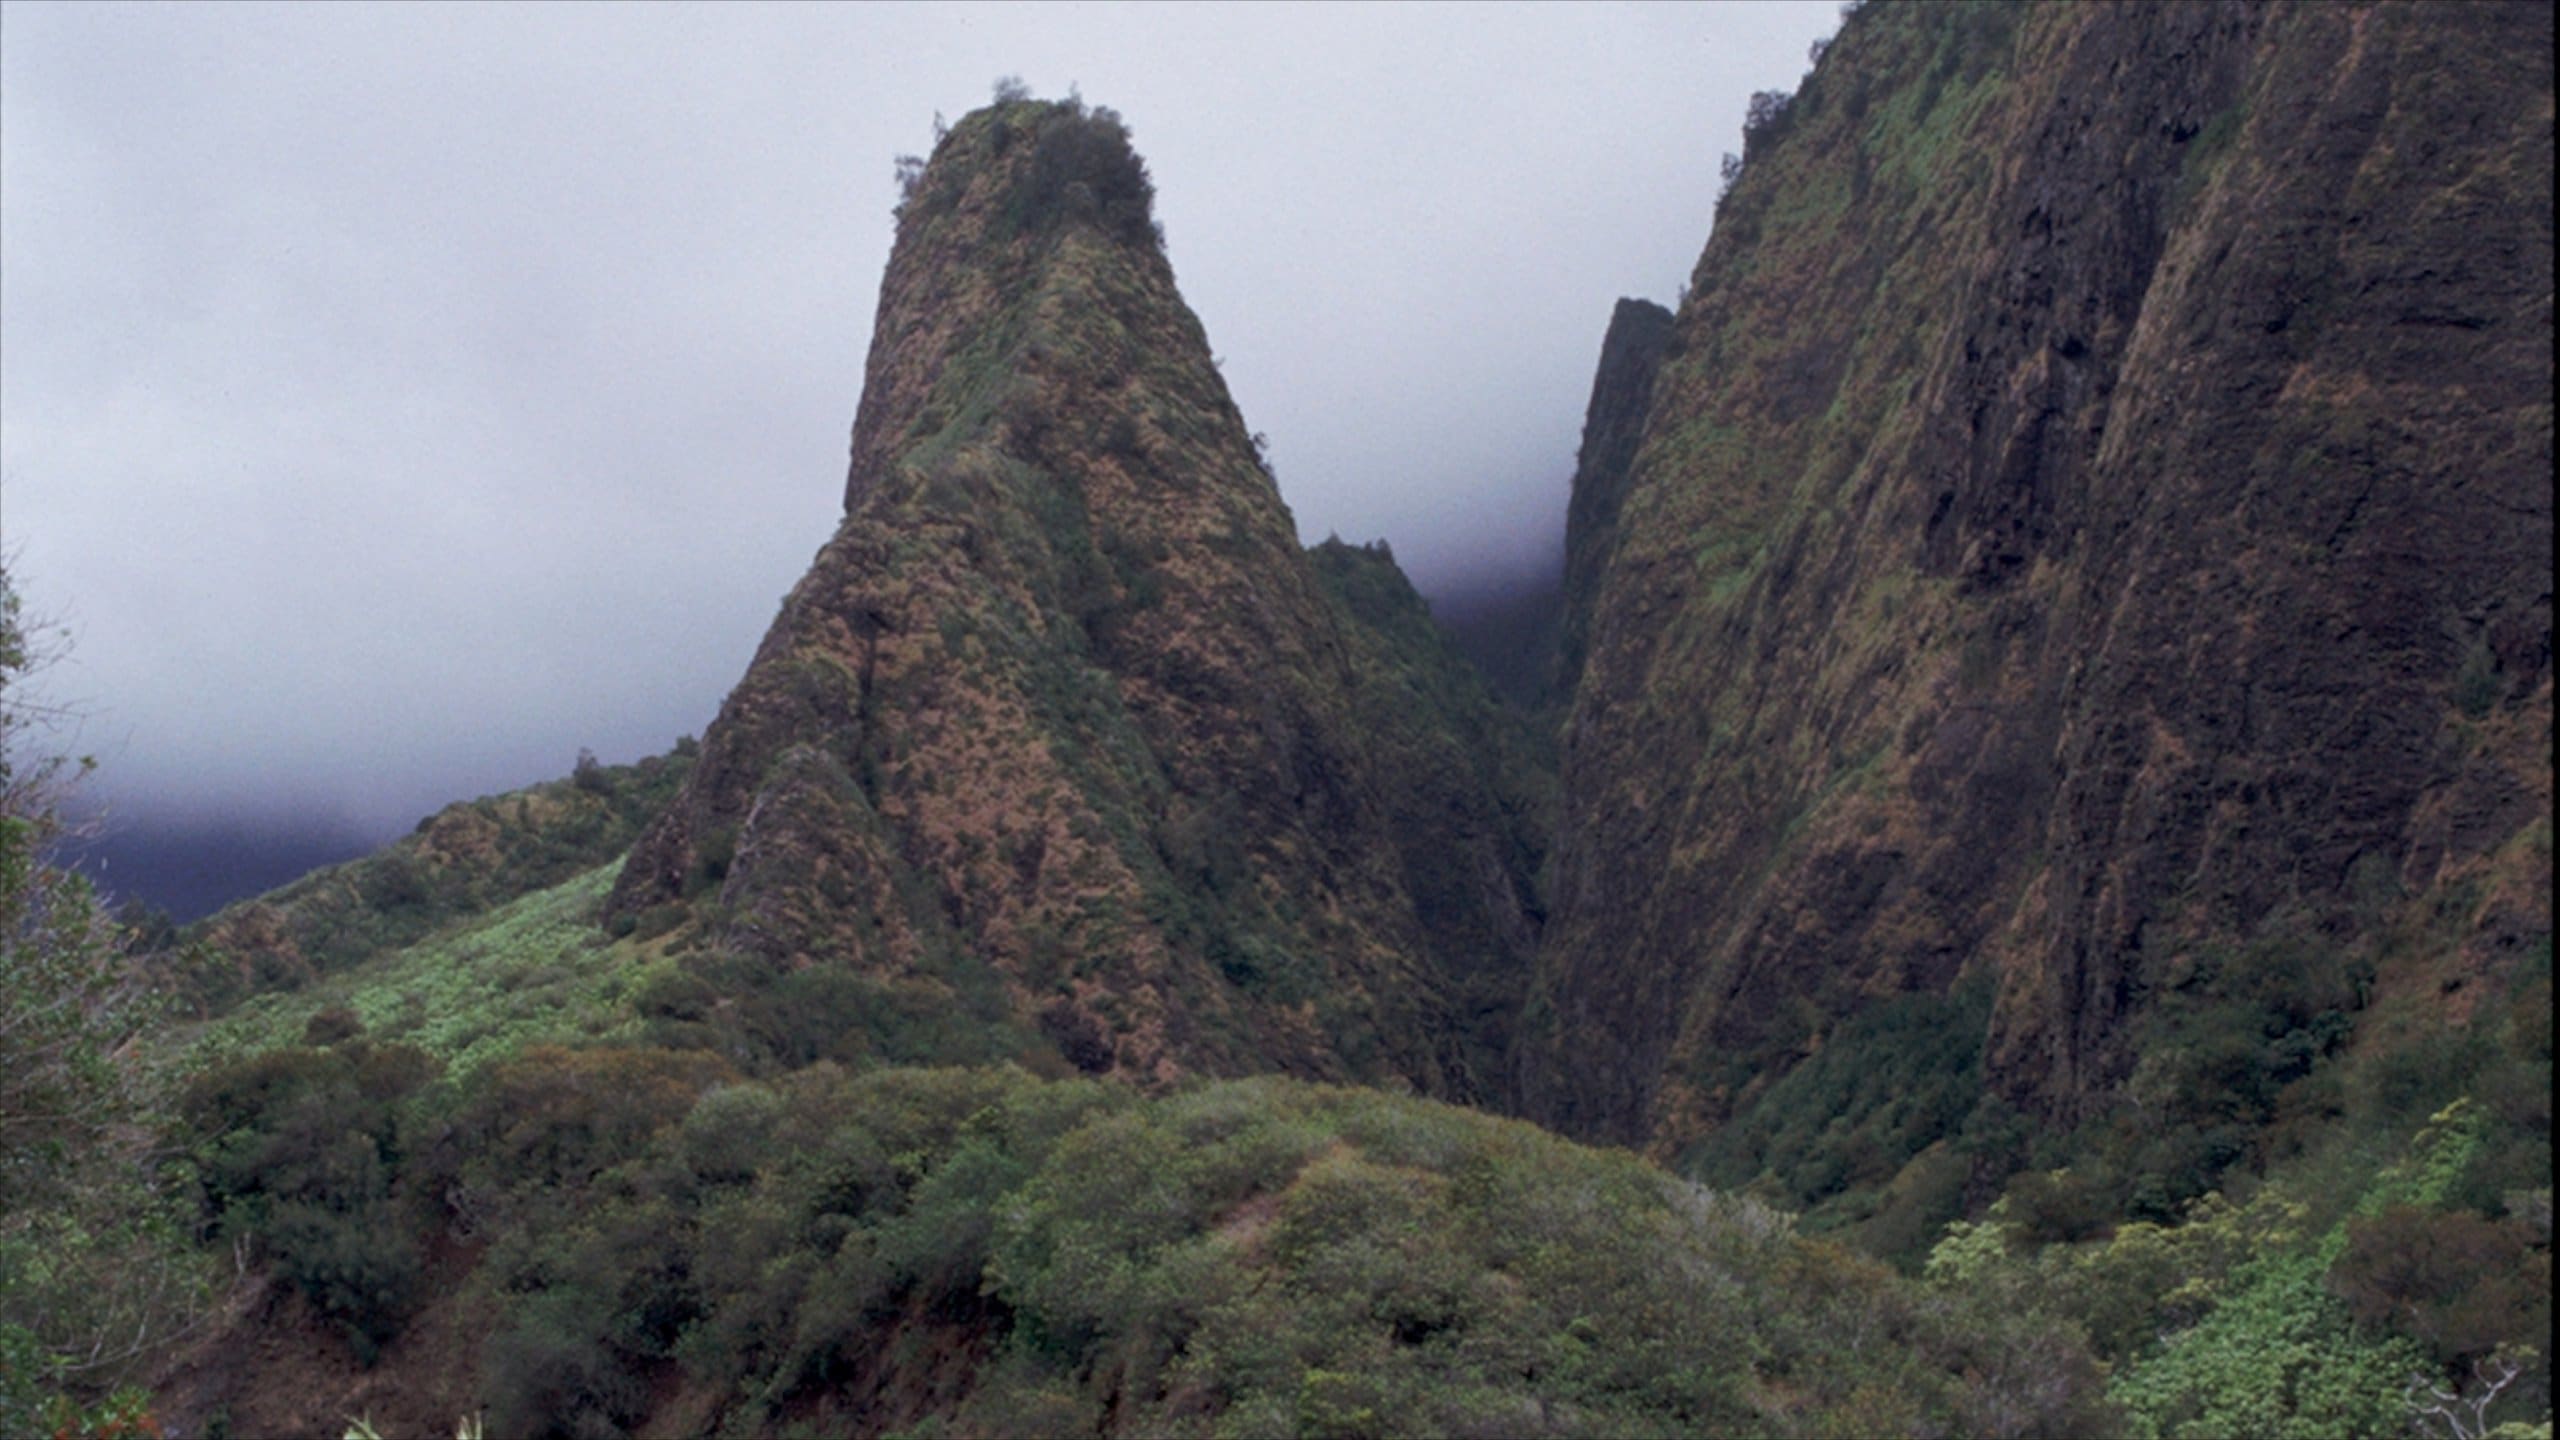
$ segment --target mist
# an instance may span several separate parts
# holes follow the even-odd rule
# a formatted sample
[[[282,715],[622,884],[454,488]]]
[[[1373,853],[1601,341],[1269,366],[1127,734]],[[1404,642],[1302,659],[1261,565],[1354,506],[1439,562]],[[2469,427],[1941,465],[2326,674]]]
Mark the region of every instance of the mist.
[[[581,746],[615,762],[659,752],[708,723],[789,588],[833,530],[894,198],[890,167],[1007,76],[1121,111],[1153,173],[1174,268],[1306,539],[1384,539],[1444,613],[1552,570],[1589,376],[1615,299],[1676,294],[1711,226],[1719,156],[1737,149],[1748,94],[1796,84],[1837,6],[1816,3],[1709,7],[593,6],[0,6],[0,533],[18,589],[76,638],[49,685],[86,704],[95,800],[118,835],[297,834],[379,844],[444,804],[564,774]]]

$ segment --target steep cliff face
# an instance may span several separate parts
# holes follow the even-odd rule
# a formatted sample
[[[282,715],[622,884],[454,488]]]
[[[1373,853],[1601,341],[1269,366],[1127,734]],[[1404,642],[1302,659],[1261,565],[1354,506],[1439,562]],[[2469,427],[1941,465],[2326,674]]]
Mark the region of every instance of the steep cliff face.
[[[1384,542],[1354,547],[1336,539],[1308,552],[1319,582],[1345,618],[1354,656],[1352,704],[1396,845],[1402,884],[1427,927],[1426,942],[1442,980],[1444,1052],[1460,1058],[1478,1103],[1499,1107],[1509,1100],[1505,1069],[1515,1042],[1513,1028],[1544,917],[1536,890],[1553,821],[1553,751],[1523,710],[1498,699],[1479,663],[1471,663],[1397,566]]]
[[[1867,6],[1784,112],[1758,127],[1671,338],[1589,612],[1580,690],[1565,732],[1554,906],[1520,1077],[1529,1112],[1578,1133],[1680,1146],[1737,1113],[1877,998],[1949,992],[1966,972],[1996,977],[1983,1056],[1994,1089],[2050,1121],[2085,1120],[2140,1080],[2137,1050],[2170,996],[2194,985],[2281,983],[2294,1007],[2350,1016],[2377,994],[2495,981],[2549,938],[2552,18],[2546,6]]]
[[[680,929],[688,966],[721,998],[704,1023],[739,1025],[783,1060],[840,1052],[908,1060],[1018,1057],[1141,1078],[1260,1069],[1410,1083],[1439,1094],[1483,1094],[1497,1063],[1459,1019],[1489,971],[1523,972],[1530,938],[1527,809],[1452,775],[1465,800],[1433,809],[1408,803],[1412,773],[1381,763],[1380,733],[1437,734],[1415,696],[1368,679],[1383,639],[1320,585],[1174,282],[1149,216],[1150,186],[1115,116],[1023,101],[976,113],[952,130],[910,189],[883,290],[853,448],[845,522],[792,595],[703,745],[696,775],[635,850],[609,907],[615,925]],[[1463,884],[1430,880],[1423,856],[1465,872]]]
[[[1556,676],[1556,693],[1569,698],[1579,681],[1600,583],[1614,549],[1620,512],[1651,400],[1654,383],[1670,341],[1674,319],[1670,311],[1643,299],[1622,298],[1613,311],[1589,398],[1568,508],[1562,621]]]

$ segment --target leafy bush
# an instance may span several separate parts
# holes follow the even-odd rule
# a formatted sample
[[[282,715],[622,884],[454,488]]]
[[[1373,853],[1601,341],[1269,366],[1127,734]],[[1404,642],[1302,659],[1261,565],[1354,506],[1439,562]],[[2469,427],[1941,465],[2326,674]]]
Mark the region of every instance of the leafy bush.
[[[2328,1284],[2367,1329],[2387,1329],[2424,1345],[2442,1371],[2454,1372],[2521,1338],[2550,1331],[2550,1257],[2547,1234],[2540,1243],[2523,1220],[2494,1221],[2474,1213],[2396,1204],[2377,1215],[2349,1220],[2343,1251],[2328,1271]]]
[[[1773,143],[1783,134],[1788,113],[1794,99],[1792,92],[1770,90],[1753,93],[1748,101],[1744,126],[1745,155],[1756,153],[1760,148]]]
[[[61,653],[65,633],[28,617],[0,556],[0,1298],[0,1433],[156,1433],[139,1401],[115,1391],[142,1358],[187,1323],[203,1292],[203,1271],[184,1243],[186,1204],[160,1176],[149,1146],[167,1101],[167,1076],[144,1045],[168,1009],[151,973],[87,880],[60,862],[70,789],[90,764],[49,750],[61,712],[34,698],[35,677]]]
[[[2134,1420],[2130,1433],[2143,1437],[2313,1437],[2395,1433],[2407,1425],[2404,1393],[2410,1376],[2426,1369],[2423,1353],[2405,1340],[2364,1338],[2354,1330],[2343,1305],[2321,1287],[2317,1257],[2298,1255],[2257,1262],[2240,1276],[2234,1293],[2197,1325],[2170,1338],[2156,1356],[2120,1376],[2110,1392]]]
[[[283,1274],[325,1312],[344,1322],[363,1359],[398,1332],[414,1308],[421,1263],[412,1223],[394,1202],[394,1178],[406,1151],[400,1104],[441,1071],[434,1057],[409,1045],[376,1046],[350,1034],[328,1049],[292,1047],[215,1068],[198,1077],[186,1090],[181,1108],[196,1136],[204,1215],[222,1231],[253,1239]]]
[[[646,1151],[690,1112],[704,1091],[738,1078],[733,1068],[714,1055],[634,1047],[587,1050],[536,1047],[483,1073],[437,1138],[441,1161],[465,1181],[493,1191],[537,1189],[557,1195],[582,1191],[607,1169]]]
[[[1978,1297],[2049,1327],[2081,1328],[2114,1370],[2108,1393],[2124,1409],[2129,1433],[2152,1436],[2315,1435],[2399,1432],[2412,1421],[2419,1398],[2458,1394],[2473,1366],[2534,1356],[2549,1326],[2548,1233],[2525,1214],[2499,1220],[2445,1208],[2497,1131],[2491,1111],[2465,1100],[2444,1108],[2396,1145],[2397,1159],[2378,1165],[2349,1129],[2337,1134],[2359,1180],[2342,1191],[2320,1166],[2256,1187],[2241,1203],[2208,1192],[2171,1223],[2098,1224],[2103,1186],[2076,1190],[2073,1172],[2022,1174],[1981,1224],[1953,1224],[1930,1258],[1930,1282],[1954,1295]],[[2531,1416],[2547,1399],[2547,1369],[2521,1359],[2499,1403],[2509,1415]],[[2068,1189],[2080,1222],[2056,1221],[2056,1195]]]
[[[1683,1159],[1682,1168],[1711,1184],[1734,1188],[1757,1185],[1789,1208],[1806,1209],[1808,1229],[1826,1229],[1872,1218],[1888,1184],[1932,1144],[1960,1139],[1982,1095],[1980,1052],[1992,1002],[1991,976],[1971,978],[1944,995],[1909,994],[1875,1003],[1843,1023],[1814,1056],[1797,1065]],[[1941,1185],[1897,1198],[1931,1209],[1900,1248],[1922,1249],[1937,1226],[1954,1217],[1954,1196]],[[1899,1211],[1882,1218],[1888,1226],[1904,1219]]]
[[[695,1415],[748,1433],[840,1411],[884,1356],[920,1390],[886,1410],[922,1427],[1110,1426],[1133,1430],[1661,1434],[1750,1429],[2065,1429],[2103,1424],[2095,1373],[2066,1330],[2042,1335],[1994,1306],[1949,1307],[1846,1251],[1796,1240],[1782,1215],[1672,1180],[1629,1156],[1584,1150],[1522,1125],[1408,1099],[1270,1080],[1218,1083],[1156,1100],[1094,1081],[1041,1082],[1018,1070],[847,1070],[825,1063],[756,1083],[711,1056],[641,1049],[535,1050],[429,1090],[431,1068],[359,1038],[238,1062],[191,1092],[194,1113],[225,1138],[207,1156],[209,1194],[247,1218],[319,1301],[359,1325],[413,1303],[416,1270],[376,1242],[401,1195],[487,1242],[474,1284],[494,1303],[482,1369],[495,1433],[612,1435],[648,1421],[679,1373]]]
[[[647,1391],[641,1376],[602,1339],[609,1322],[597,1295],[575,1291],[556,1291],[523,1297],[510,1306],[508,1323],[484,1350],[491,1425],[495,1433],[528,1436],[606,1437],[620,1435],[646,1412]]]
[[[2207,951],[2182,961],[2143,1020],[2134,1049],[2139,1059],[2124,1088],[2129,1103],[2112,1121],[2112,1133],[2083,1137],[2122,1180],[2123,1217],[2172,1222],[2189,1202],[2215,1188],[2232,1165],[2258,1157],[2300,1107],[2338,1085],[2333,1069],[2353,1036],[2373,977],[2372,965],[2327,943],[2281,931],[2238,951]],[[2422,1081],[2393,1106],[2420,1115],[2457,1093]]]
[[[1089,107],[1072,98],[1026,110],[999,111],[989,118],[991,141],[1000,153],[1026,131],[1032,152],[1018,179],[1001,199],[994,236],[999,241],[1027,233],[1050,234],[1063,219],[1086,223],[1127,244],[1162,245],[1162,236],[1152,217],[1153,184],[1120,116],[1108,107]],[[930,201],[926,208],[939,210],[940,201]]]

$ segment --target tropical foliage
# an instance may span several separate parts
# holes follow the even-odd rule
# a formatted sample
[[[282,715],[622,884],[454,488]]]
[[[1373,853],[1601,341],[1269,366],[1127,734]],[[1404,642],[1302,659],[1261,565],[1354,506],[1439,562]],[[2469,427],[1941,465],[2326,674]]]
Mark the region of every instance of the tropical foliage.
[[[36,676],[61,652],[62,632],[29,617],[5,569],[0,569],[0,1297],[0,1433],[55,1431],[125,1436],[154,1432],[146,1402],[118,1385],[133,1374],[133,1362],[168,1341],[198,1309],[204,1284],[153,1162],[152,1129],[162,1119],[159,1056],[143,1042],[159,1011],[118,927],[86,879],[58,862],[56,847],[66,837],[68,789],[89,766],[52,749],[61,712],[31,693]]]

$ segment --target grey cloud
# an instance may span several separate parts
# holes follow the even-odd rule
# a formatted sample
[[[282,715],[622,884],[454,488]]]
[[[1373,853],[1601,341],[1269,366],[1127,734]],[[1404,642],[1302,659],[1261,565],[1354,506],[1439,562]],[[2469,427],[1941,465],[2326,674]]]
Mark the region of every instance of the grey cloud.
[[[787,588],[830,532],[889,222],[891,156],[927,148],[935,111],[956,119],[1003,73],[1119,108],[1153,167],[1176,268],[1306,536],[1388,537],[1426,590],[1539,563],[1555,544],[1589,370],[1617,295],[1671,296],[1694,261],[1749,90],[1793,83],[1836,10],[1825,1],[1791,6],[1202,7],[1060,6],[0,6],[0,521],[33,598],[77,624],[80,682],[112,735],[105,785],[126,814],[342,813],[385,833],[445,801],[563,772],[579,744],[631,759],[707,722]]]

